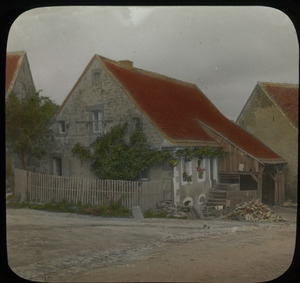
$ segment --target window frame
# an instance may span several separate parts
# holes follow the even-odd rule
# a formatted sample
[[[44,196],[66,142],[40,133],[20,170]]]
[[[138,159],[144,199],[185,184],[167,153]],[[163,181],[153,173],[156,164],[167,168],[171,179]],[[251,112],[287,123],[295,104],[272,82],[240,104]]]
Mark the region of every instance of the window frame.
[[[193,168],[192,164],[192,160],[186,161],[184,157],[182,158],[181,159],[181,169],[182,173],[181,176],[181,180],[182,184],[185,184],[192,183],[193,177],[192,168]],[[187,173],[188,177],[191,177],[191,180],[185,180],[184,177],[184,173]]]
[[[199,162],[199,158],[197,161],[197,168],[196,167],[197,173],[197,181],[200,182],[204,182],[206,180],[207,172],[208,172],[207,167],[207,163],[210,163],[206,161],[208,160],[204,158],[203,160],[202,158],[200,165],[198,166]],[[199,177],[199,175],[200,171],[197,170],[198,167],[205,170],[202,175],[202,178]]]
[[[59,134],[65,134],[66,132],[66,128],[65,121],[61,120],[59,121],[58,122],[58,130]]]
[[[92,123],[93,133],[98,134],[99,134],[103,133],[104,129],[103,120],[103,111],[101,110],[93,110],[92,113]],[[98,118],[101,117],[101,119]],[[97,115],[97,120],[96,118]]]
[[[101,73],[101,69],[96,69],[92,70],[92,84],[93,86],[97,86],[101,85],[101,78],[102,74]]]

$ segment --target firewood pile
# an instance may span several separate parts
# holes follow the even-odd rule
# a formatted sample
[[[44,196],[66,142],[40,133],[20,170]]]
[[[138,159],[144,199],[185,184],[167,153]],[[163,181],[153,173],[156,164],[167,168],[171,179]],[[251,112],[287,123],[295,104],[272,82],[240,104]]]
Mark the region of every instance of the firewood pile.
[[[258,200],[254,201],[250,201],[246,202],[236,205],[234,209],[227,214],[222,217],[226,219],[237,220],[247,221],[258,222],[268,221],[273,222],[279,222],[286,221],[285,219],[280,216],[276,215],[269,207],[262,203]]]

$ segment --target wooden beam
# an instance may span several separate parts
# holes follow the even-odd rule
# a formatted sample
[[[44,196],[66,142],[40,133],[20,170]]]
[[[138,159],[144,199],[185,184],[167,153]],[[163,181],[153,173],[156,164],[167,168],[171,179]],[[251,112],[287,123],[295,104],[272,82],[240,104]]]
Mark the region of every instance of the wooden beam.
[[[268,174],[272,179],[275,183],[277,180],[276,175],[276,173],[274,177],[271,173],[268,173]]]
[[[251,172],[251,176],[258,184],[258,180],[259,181],[257,176],[256,176],[252,173]]]
[[[264,166],[262,165],[260,166],[259,167],[258,181],[257,190],[257,197],[261,202],[262,200],[262,184],[263,176]]]

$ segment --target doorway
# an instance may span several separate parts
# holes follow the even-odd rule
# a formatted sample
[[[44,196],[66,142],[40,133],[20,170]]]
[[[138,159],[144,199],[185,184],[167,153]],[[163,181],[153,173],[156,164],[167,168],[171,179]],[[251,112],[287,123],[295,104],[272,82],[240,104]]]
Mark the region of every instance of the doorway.
[[[262,202],[265,204],[272,205],[276,204],[274,203],[275,195],[275,183],[272,177],[272,171],[267,168],[264,171],[263,175],[262,186]]]

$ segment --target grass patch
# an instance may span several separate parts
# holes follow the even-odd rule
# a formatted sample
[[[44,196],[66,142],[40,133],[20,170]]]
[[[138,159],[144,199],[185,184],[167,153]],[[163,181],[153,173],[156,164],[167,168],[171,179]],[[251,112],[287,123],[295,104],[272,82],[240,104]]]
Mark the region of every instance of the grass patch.
[[[94,205],[88,204],[84,205],[80,203],[73,203],[66,200],[59,202],[55,202],[55,200],[51,200],[50,202],[46,203],[32,203],[26,202],[20,203],[19,201],[11,199],[7,204],[7,208],[26,208],[58,212],[74,213],[83,214],[94,216],[111,217],[131,217],[131,210],[121,204],[121,199],[115,202],[111,201],[110,203],[103,205]]]
[[[154,211],[150,209],[148,210],[144,213],[144,218],[169,218],[167,212],[165,211]]]
[[[148,210],[144,213],[144,218],[161,218],[178,219],[188,219],[188,217],[187,216],[183,216],[177,217],[179,216],[175,216],[167,215],[169,214],[165,211],[154,211],[150,209]]]

